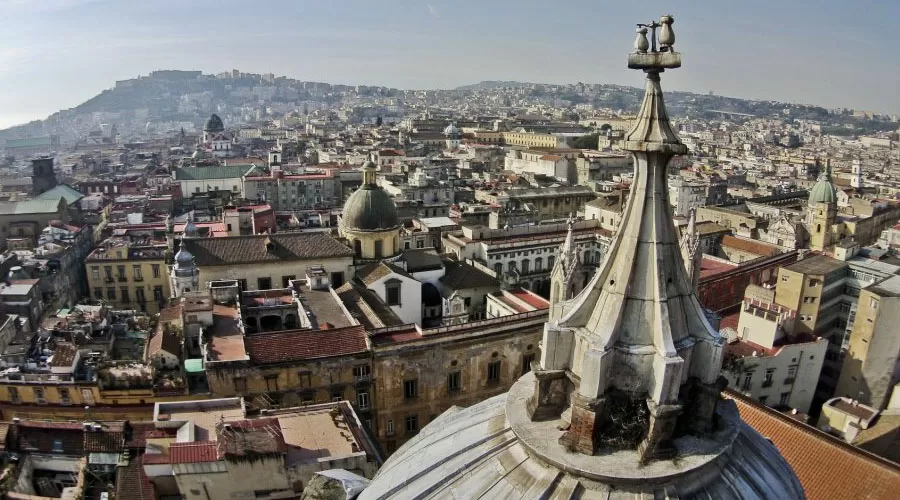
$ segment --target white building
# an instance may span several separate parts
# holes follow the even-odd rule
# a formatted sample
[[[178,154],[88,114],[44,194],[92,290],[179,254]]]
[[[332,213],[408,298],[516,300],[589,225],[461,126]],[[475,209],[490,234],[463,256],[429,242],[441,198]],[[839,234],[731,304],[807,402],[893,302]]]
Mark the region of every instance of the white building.
[[[804,413],[809,412],[824,361],[828,345],[827,339],[811,335],[794,336],[793,329],[797,311],[775,304],[775,290],[753,285],[747,287],[738,325],[737,338],[726,344],[722,374],[728,381],[730,387],[768,406],[792,408]]]

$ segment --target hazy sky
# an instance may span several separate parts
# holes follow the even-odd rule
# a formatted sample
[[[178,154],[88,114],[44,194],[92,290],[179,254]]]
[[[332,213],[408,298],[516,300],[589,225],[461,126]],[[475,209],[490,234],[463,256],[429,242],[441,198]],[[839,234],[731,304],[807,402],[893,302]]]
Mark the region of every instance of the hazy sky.
[[[383,85],[404,88],[444,88],[487,80],[513,80],[558,83],[590,82],[641,85],[642,75],[626,69],[626,58],[634,39],[634,24],[668,13],[675,15],[676,48],[683,53],[683,68],[664,74],[663,88],[767,99],[900,113],[900,1],[868,1],[759,0],[754,2],[712,1],[512,1],[486,0],[426,1],[256,0],[0,0],[0,127],[41,117],[79,104],[120,79],[132,78],[156,69],[193,69],[211,73],[232,69],[334,83]]]

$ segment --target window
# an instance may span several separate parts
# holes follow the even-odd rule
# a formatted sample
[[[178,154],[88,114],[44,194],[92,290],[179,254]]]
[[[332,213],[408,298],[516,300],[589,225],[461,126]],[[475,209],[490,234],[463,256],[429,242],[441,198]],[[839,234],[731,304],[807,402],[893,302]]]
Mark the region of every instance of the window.
[[[773,383],[773,379],[775,371],[774,367],[766,370],[765,378],[763,384],[761,385],[765,388],[766,387],[771,387]]]
[[[448,373],[447,380],[448,392],[452,393],[460,390],[461,376],[461,371],[455,371]]]
[[[368,392],[363,391],[357,393],[357,405],[360,410],[365,410],[369,408],[369,396]]]
[[[816,279],[810,279],[809,282],[809,286],[810,288],[814,288],[820,286],[821,282],[820,280]]]
[[[511,273],[515,272],[516,270],[516,265],[515,261],[510,261],[507,265],[507,271]]]
[[[331,401],[334,402],[338,402],[344,400],[344,392],[343,388],[332,388],[330,395],[331,395]]]
[[[878,307],[879,301],[874,298],[871,298],[870,301],[870,307],[873,308],[873,309]]]
[[[549,256],[547,260],[547,267],[552,270],[555,264],[555,256]]]
[[[151,264],[153,276],[155,278],[159,278],[160,276],[160,265],[158,264]]]
[[[234,377],[233,382],[234,388],[237,393],[242,393],[247,391],[247,379],[244,377]]]
[[[528,259],[524,259],[521,264],[522,273],[528,273],[530,269],[530,262]]]
[[[419,429],[418,416],[416,415],[411,415],[406,417],[405,421],[406,433],[411,434],[417,433]]]
[[[336,289],[344,284],[344,272],[333,272],[330,274],[331,280],[331,287]]]
[[[496,277],[498,277],[502,275],[502,264],[500,263],[496,263],[494,266],[494,270]]]
[[[383,255],[383,241],[381,240],[376,240],[374,243],[374,257],[377,258],[381,258]]]
[[[404,397],[408,399],[416,398],[418,395],[417,379],[413,379],[409,380],[405,380],[403,383]]]
[[[18,390],[16,387],[8,387],[8,394],[9,398],[12,403],[19,403],[21,402]]]
[[[487,379],[489,383],[495,383],[499,382],[500,378],[501,361],[493,361],[488,364],[487,375]]]
[[[119,281],[125,281],[127,280],[126,273],[126,266],[124,265],[118,265],[117,268],[117,276]]]
[[[394,427],[394,423],[392,419],[390,419],[386,421],[386,435],[390,436],[394,435],[395,431]]]
[[[272,282],[271,278],[265,277],[263,278],[258,278],[258,289],[261,290],[268,290],[272,288]]]
[[[116,298],[116,292],[115,288],[107,288],[107,298],[110,300],[115,300]]]
[[[136,301],[139,303],[145,303],[146,301],[144,290],[142,287],[138,287],[135,291]]]
[[[809,304],[811,303],[815,303],[816,301],[816,297],[808,296],[807,296],[803,298],[803,303]]]
[[[306,389],[311,388],[311,372],[306,371],[306,372],[298,372],[300,388]]]
[[[52,448],[52,452],[61,453],[65,452],[64,451],[62,441],[61,439],[54,439],[53,442]]]
[[[392,282],[388,281],[385,285],[386,301],[387,305],[392,306],[401,306],[401,295],[400,291],[401,283],[397,280],[393,280]]]
[[[790,396],[790,392],[785,392],[780,395],[779,405],[783,406],[787,406],[789,402]]]
[[[746,372],[744,375],[744,379],[741,387],[743,391],[749,391],[751,388],[752,374],[753,376],[752,372]]]
[[[98,266],[92,266],[91,269],[92,279],[97,280],[101,279],[100,278],[100,271]]]
[[[764,405],[766,404],[767,396],[762,396],[758,399],[760,404]]]
[[[534,271],[538,272],[542,270],[543,261],[541,257],[537,257],[535,260]]]
[[[522,368],[521,373],[522,375],[526,374],[531,371],[531,365],[535,358],[535,353],[527,353],[522,356]]]
[[[154,288],[154,297],[157,302],[162,302],[164,299],[163,294],[163,290],[161,286],[157,286],[155,287]]]
[[[291,281],[296,280],[296,276],[294,275],[289,275],[285,276],[282,276],[282,284],[283,288],[287,288],[291,286]]]
[[[110,266],[104,266],[104,270],[105,278],[108,281],[112,281],[113,279],[112,271],[112,267]]]
[[[140,265],[133,265],[133,277],[135,281],[142,281],[143,279],[142,274],[142,270]]]
[[[129,289],[126,287],[121,287],[120,290],[121,298],[121,302],[124,303],[130,303]]]
[[[37,387],[33,389],[33,392],[36,403],[46,403],[44,389],[42,388],[37,388]]]
[[[103,289],[101,288],[95,288],[94,293],[95,298],[100,299],[104,298],[103,297]]]
[[[353,368],[353,372],[356,382],[368,381],[370,379],[371,369],[369,365],[358,365]]]
[[[266,374],[265,379],[267,391],[278,391],[278,374],[272,374],[267,376]]]

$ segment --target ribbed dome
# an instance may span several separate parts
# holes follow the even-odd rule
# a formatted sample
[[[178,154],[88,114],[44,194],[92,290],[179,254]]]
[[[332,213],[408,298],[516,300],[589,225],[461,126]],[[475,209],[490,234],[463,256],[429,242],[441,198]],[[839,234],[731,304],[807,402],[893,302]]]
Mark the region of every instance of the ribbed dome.
[[[371,161],[363,165],[363,173],[364,183],[359,189],[352,193],[345,203],[342,214],[342,226],[347,229],[361,231],[381,231],[395,229],[399,226],[399,221],[396,208],[390,196],[374,182],[375,166]]]
[[[459,130],[456,126],[456,125],[451,123],[451,124],[446,127],[445,128],[443,132],[445,136],[451,137],[455,137],[459,135]]]
[[[194,267],[194,256],[188,251],[182,246],[176,254],[174,258],[175,260],[175,267],[176,271],[182,270],[189,269]]]
[[[390,196],[380,187],[365,185],[350,195],[343,208],[342,223],[347,229],[365,231],[376,231],[393,229],[399,226],[396,208]]]
[[[819,203],[826,203],[831,204],[837,202],[837,196],[836,189],[832,182],[831,173],[831,164],[829,159],[819,177],[817,182],[810,191],[808,203],[809,206]]]
[[[836,189],[829,178],[824,180],[819,180],[810,191],[808,204],[813,205],[817,203],[837,203],[837,198]]]
[[[642,498],[715,499],[803,499],[803,488],[774,445],[742,421],[733,402],[724,399],[718,403],[719,427],[705,436],[688,436],[674,441],[681,457],[677,460],[661,460],[639,466],[635,451],[600,452],[592,457],[569,452],[556,444],[562,431],[555,427],[557,422],[529,422],[524,409],[526,400],[532,393],[534,376],[528,373],[508,392],[464,409],[453,407],[434,420],[390,457],[358,500],[414,498],[521,499],[563,499],[574,498],[612,500]]]
[[[219,116],[213,113],[206,122],[204,126],[204,131],[209,132],[223,132],[225,129],[223,122]]]

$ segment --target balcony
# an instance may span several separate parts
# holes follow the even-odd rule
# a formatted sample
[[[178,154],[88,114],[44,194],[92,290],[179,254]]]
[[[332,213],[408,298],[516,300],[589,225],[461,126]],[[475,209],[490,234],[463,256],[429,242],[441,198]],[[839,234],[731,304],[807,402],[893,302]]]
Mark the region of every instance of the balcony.
[[[765,388],[771,387],[773,385],[773,381],[771,380],[766,380],[762,383],[762,387]]]
[[[795,377],[788,377],[784,379],[783,384],[786,385],[790,385],[794,383],[795,381]]]
[[[133,281],[137,282],[141,282],[143,281],[143,277],[139,275],[138,276],[134,276]]]
[[[104,279],[105,282],[108,283],[112,283],[115,281],[113,277],[111,276],[106,276]]]

